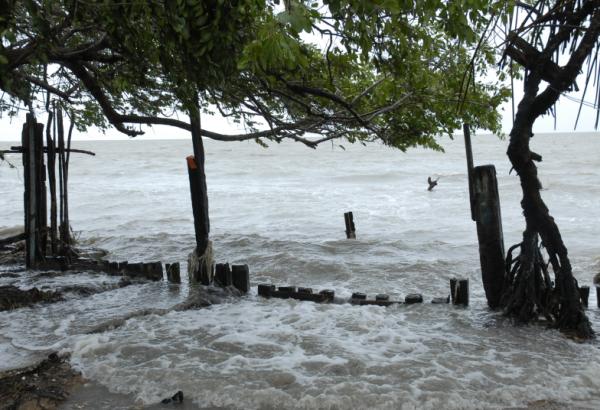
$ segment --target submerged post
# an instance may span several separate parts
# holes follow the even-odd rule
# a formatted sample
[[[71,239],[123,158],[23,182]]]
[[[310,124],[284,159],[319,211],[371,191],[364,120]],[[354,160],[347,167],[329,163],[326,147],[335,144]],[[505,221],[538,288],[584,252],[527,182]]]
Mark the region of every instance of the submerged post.
[[[353,213],[351,212],[347,212],[345,213],[344,214],[344,218],[345,222],[346,232],[347,239],[356,239],[355,227],[353,219]]]
[[[505,273],[504,247],[500,205],[495,167],[491,165],[474,167],[472,176],[473,188],[473,212],[476,220],[482,278],[484,288],[489,308],[499,308]]]

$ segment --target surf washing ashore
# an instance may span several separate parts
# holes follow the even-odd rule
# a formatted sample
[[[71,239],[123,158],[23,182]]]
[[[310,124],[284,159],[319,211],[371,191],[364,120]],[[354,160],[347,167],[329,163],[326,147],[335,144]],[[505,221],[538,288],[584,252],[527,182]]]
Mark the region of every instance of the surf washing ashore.
[[[488,309],[481,282],[475,225],[471,220],[463,140],[443,139],[445,154],[418,149],[404,153],[377,145],[331,145],[312,150],[294,143],[273,144],[268,150],[253,143],[204,142],[214,260],[250,266],[251,291],[245,296],[217,295],[202,307],[175,309],[207,289],[185,283],[186,260],[195,240],[185,158],[192,146],[189,140],[74,141],[75,147],[96,152],[96,157],[71,157],[69,184],[70,219],[80,247],[106,250],[108,260],[181,262],[182,283],[140,281],[121,286],[121,278],[96,272],[51,274],[23,269],[21,261],[0,265],[0,285],[51,292],[71,286],[58,300],[0,312],[0,373],[36,366],[44,359],[62,370],[36,371],[38,378],[56,379],[71,394],[61,408],[127,408],[134,405],[155,406],[182,390],[185,408],[597,408],[600,404],[600,354],[597,342],[579,344],[539,325],[515,327],[511,321]],[[600,232],[598,134],[536,134],[533,149],[544,156],[540,171],[546,200],[561,228],[580,285],[592,285],[592,277],[600,271]],[[337,296],[349,298],[353,291],[402,299],[409,293],[422,293],[426,301],[448,294],[448,280],[456,276],[470,280],[470,307],[424,304],[383,307],[309,303],[290,299],[267,299],[257,296],[257,284],[265,283],[335,289]],[[520,241],[523,228],[518,177],[509,174],[510,166],[505,154],[507,141],[488,135],[473,137],[475,165],[493,163],[497,168],[506,247]],[[0,238],[19,232],[23,221],[23,181],[20,157],[6,156],[17,168],[0,165]],[[587,312],[594,329],[600,329],[600,311],[592,291]],[[357,239],[346,240],[343,213],[353,211]],[[428,191],[427,177],[439,180],[435,189]],[[95,290],[85,294],[72,290],[79,287]],[[0,150],[15,144],[0,142]]]

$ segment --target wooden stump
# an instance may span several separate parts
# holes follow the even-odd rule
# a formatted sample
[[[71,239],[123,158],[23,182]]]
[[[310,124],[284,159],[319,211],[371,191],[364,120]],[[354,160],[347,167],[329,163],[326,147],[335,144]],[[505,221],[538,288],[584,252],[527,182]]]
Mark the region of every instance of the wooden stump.
[[[276,291],[271,292],[271,295],[280,298],[291,298],[292,296],[296,291],[296,287],[294,286],[279,286]]]
[[[146,263],[142,264],[143,268],[143,275],[148,279],[155,281],[159,281],[163,280],[163,270],[162,263],[159,261],[155,262]]]
[[[266,297],[270,297],[272,292],[276,289],[275,285],[269,284],[259,284],[258,287],[258,295],[261,296]]]
[[[249,269],[248,265],[231,265],[232,280],[233,286],[239,290],[243,293],[247,293],[250,289],[249,273]]]
[[[579,291],[581,299],[581,301],[584,307],[587,308],[588,306],[588,302],[590,289],[589,286],[581,286],[580,288],[579,286]]]
[[[233,280],[232,271],[229,264],[225,263],[226,264],[215,264],[215,275],[214,280],[216,285],[224,287],[231,286],[233,285]]]
[[[326,289],[320,291],[319,294],[324,296],[324,301],[332,302],[333,301],[335,296],[335,292],[332,290]]]
[[[180,272],[180,266],[179,262],[175,262],[177,263],[170,264],[166,264],[165,268],[167,275],[167,280],[172,283],[181,283]]]
[[[423,301],[423,296],[420,294],[407,294],[405,298],[405,304],[409,304],[422,303]]]
[[[469,306],[469,283],[468,279],[457,280],[456,278],[450,279],[451,299],[453,305],[458,305]]]
[[[366,300],[366,294],[361,292],[354,292],[351,296],[351,302],[353,301],[357,301]]]
[[[351,212],[347,212],[345,213],[344,214],[344,218],[345,222],[346,232],[347,239],[356,239],[355,227],[353,219],[353,213]]]
[[[188,256],[188,274],[190,283],[200,283],[206,286],[210,285],[213,281],[214,273],[212,262],[212,251],[206,251],[200,258],[198,255],[198,247]],[[207,249],[210,249],[210,243],[209,245]]]

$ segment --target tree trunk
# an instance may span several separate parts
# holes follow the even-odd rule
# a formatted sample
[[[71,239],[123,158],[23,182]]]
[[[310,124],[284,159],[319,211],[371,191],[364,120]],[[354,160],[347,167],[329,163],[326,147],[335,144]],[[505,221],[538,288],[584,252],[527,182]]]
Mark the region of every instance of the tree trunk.
[[[213,278],[213,271],[212,267],[213,263],[212,247],[209,237],[210,227],[208,209],[208,200],[205,169],[205,155],[201,132],[200,111],[198,106],[190,110],[190,121],[194,153],[194,157],[188,157],[188,170],[190,182],[190,188],[192,204],[196,242],[195,250],[188,256],[188,272],[191,283],[199,282],[205,285],[211,285]]]
[[[540,314],[544,314],[561,331],[583,338],[591,338],[594,334],[581,302],[577,282],[573,276],[566,246],[564,244],[559,230],[540,194],[541,184],[538,179],[534,159],[541,160],[540,156],[530,151],[529,144],[532,134],[532,127],[536,117],[531,109],[534,101],[531,97],[537,95],[537,87],[530,87],[520,104],[510,136],[510,142],[507,154],[520,179],[523,195],[521,203],[526,221],[527,227],[521,247],[520,267],[513,280],[505,289],[504,306],[506,313],[525,322],[536,319]],[[538,233],[546,250],[555,275],[555,285],[553,289],[546,289],[546,280],[540,280],[540,270],[544,262],[539,260],[537,241]]]
[[[542,157],[530,150],[529,144],[534,123],[538,117],[548,112],[562,94],[573,88],[584,62],[596,48],[600,31],[600,5],[597,0],[569,0],[551,5],[538,2],[545,16],[535,21],[531,29],[535,45],[519,37],[519,31],[509,33],[506,55],[526,68],[524,80],[524,95],[518,107],[510,137],[507,154],[520,179],[523,195],[521,203],[527,227],[524,234],[520,256],[512,261],[510,249],[507,261],[507,279],[503,297],[505,313],[524,321],[536,320],[541,313],[556,327],[562,331],[580,338],[590,338],[595,335],[583,308],[577,282],[573,275],[570,261],[558,227],[541,197],[541,186],[534,161],[541,161]],[[546,251],[555,276],[555,284],[551,282],[537,242],[538,234]],[[568,62],[563,66],[558,66],[558,57],[562,53],[568,54]],[[543,79],[549,84],[543,91],[538,92]],[[549,24],[554,24],[553,30],[546,31]],[[544,33],[548,33],[546,40],[542,40]],[[536,49],[541,44],[542,52]],[[537,28],[534,24],[543,24]]]

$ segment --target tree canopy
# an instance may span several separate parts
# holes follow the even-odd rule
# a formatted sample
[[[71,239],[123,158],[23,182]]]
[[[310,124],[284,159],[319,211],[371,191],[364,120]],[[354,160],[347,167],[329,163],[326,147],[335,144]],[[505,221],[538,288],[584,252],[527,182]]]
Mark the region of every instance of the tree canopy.
[[[131,137],[143,133],[143,125],[164,124],[190,130],[190,124],[176,117],[199,104],[204,113],[216,112],[246,126],[246,133],[231,136],[203,128],[202,136],[225,141],[253,139],[280,141],[287,137],[311,146],[340,137],[352,142],[380,140],[401,150],[418,145],[439,148],[434,139],[441,134],[450,134],[464,122],[499,132],[498,105],[509,95],[500,83],[486,84],[480,80],[493,59],[493,50],[478,40],[492,17],[507,7],[504,1],[474,1],[326,0],[317,2],[294,0],[137,0],[115,1],[93,0],[0,0],[3,13],[0,17],[0,111],[11,114],[24,105],[31,111],[53,97],[69,111],[80,130],[94,124],[102,128],[112,126]],[[465,78],[467,66],[476,75]],[[305,134],[318,134],[318,138],[307,139]]]

